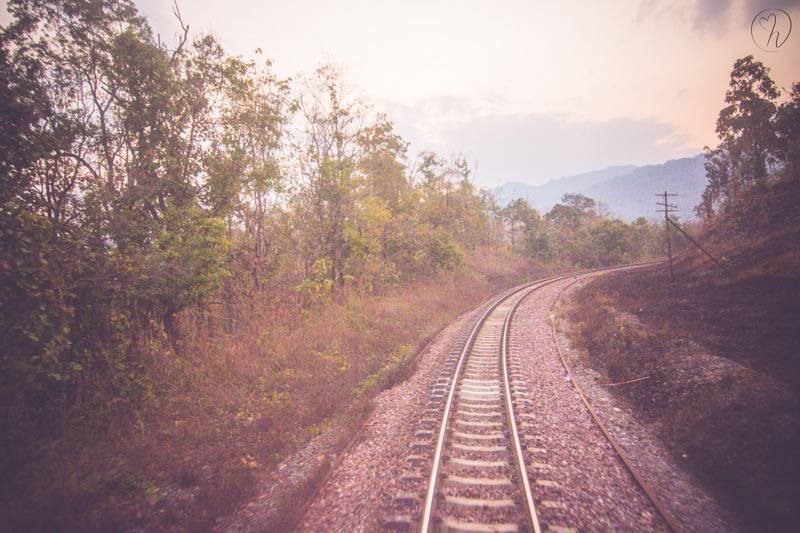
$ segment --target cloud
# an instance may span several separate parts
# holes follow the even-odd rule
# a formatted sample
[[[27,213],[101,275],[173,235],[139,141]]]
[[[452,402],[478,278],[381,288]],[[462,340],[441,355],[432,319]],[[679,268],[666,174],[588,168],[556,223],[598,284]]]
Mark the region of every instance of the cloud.
[[[438,111],[428,114],[437,107],[430,101],[414,107],[394,106],[388,111],[395,121],[398,132],[411,142],[411,153],[431,148],[444,155],[460,153],[478,164],[476,179],[481,186],[494,186],[510,180],[539,185],[550,179],[619,164],[638,164],[659,163],[672,158],[696,154],[700,149],[688,145],[686,138],[672,126],[654,119],[617,118],[605,121],[591,121],[577,120],[566,114],[547,113],[504,114],[479,112],[476,106],[458,99],[444,98],[447,118]]]
[[[659,18],[669,15],[679,23],[690,22],[693,29],[701,33],[710,31],[719,37],[723,35],[732,19],[738,20],[742,18],[749,20],[763,9],[777,8],[789,10],[800,6],[800,0],[682,0],[642,0],[638,6],[636,21],[640,23],[650,18]],[[691,12],[691,20],[687,21],[684,16]]]
[[[485,98],[476,100],[471,98],[448,95],[441,95],[425,99],[412,106],[395,103],[391,103],[381,106],[396,123],[406,139],[419,149],[448,150],[448,143],[446,136],[448,130],[459,125],[482,116],[500,115],[506,104],[505,99],[496,95],[489,95]]]
[[[720,36],[727,27],[727,21],[730,9],[734,3],[730,0],[698,0],[696,4],[694,23],[694,28],[701,31],[707,29],[711,29]]]
[[[777,8],[788,10],[800,6],[800,0],[744,0],[747,13],[752,12],[753,17],[758,12],[764,9]]]

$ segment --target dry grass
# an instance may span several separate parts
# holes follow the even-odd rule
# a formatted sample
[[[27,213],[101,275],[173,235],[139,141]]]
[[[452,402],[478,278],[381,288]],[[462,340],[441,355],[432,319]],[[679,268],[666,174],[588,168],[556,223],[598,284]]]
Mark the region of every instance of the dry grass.
[[[41,450],[18,481],[19,491],[6,497],[0,508],[4,525],[10,530],[114,530],[138,528],[174,531],[205,531],[253,494],[258,479],[268,474],[280,459],[321,430],[332,417],[360,418],[366,412],[372,395],[409,374],[416,348],[460,314],[501,289],[522,281],[530,267],[525,261],[486,249],[476,251],[465,270],[415,282],[379,295],[351,294],[341,302],[327,301],[307,311],[287,303],[287,294],[272,294],[238,304],[238,319],[232,327],[216,313],[186,312],[181,318],[182,341],[177,353],[165,350],[148,365],[153,391],[152,400],[131,419],[119,420],[107,427],[90,427],[87,422],[76,421],[64,437]]]
[[[767,249],[754,245],[731,255],[739,268],[732,279],[707,266],[700,268],[690,259],[679,263],[677,284],[670,283],[664,269],[608,275],[577,291],[568,308],[574,343],[588,350],[590,364],[610,382],[620,382],[648,375],[648,379],[608,389],[617,397],[628,403],[644,423],[653,425],[678,462],[686,467],[738,515],[745,530],[788,531],[798,518],[800,439],[797,350],[798,298],[797,263],[788,270],[776,270],[762,262],[765,256],[786,261],[782,247]],[[751,263],[749,256],[760,258]]]

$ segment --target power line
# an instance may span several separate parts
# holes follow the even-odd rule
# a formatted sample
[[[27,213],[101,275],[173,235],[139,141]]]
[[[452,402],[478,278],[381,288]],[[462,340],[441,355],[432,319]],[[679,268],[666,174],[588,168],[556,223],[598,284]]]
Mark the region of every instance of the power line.
[[[690,242],[698,248],[718,266],[729,275],[733,277],[733,273],[720,261],[704,248],[675,222],[671,219],[667,219],[669,224],[674,225],[684,236],[688,238]]]
[[[663,202],[656,202],[657,205],[662,207],[662,209],[657,209],[657,212],[663,212],[665,220],[665,229],[670,270],[670,277],[674,282],[674,269],[673,265],[670,232],[670,225],[674,226],[680,232],[696,247],[700,250],[718,266],[728,274],[732,276],[732,272],[719,260],[709,252],[693,238],[676,222],[669,215],[678,209],[677,205],[669,202],[670,197],[678,196],[679,195],[665,191],[662,193],[654,195],[663,199]]]

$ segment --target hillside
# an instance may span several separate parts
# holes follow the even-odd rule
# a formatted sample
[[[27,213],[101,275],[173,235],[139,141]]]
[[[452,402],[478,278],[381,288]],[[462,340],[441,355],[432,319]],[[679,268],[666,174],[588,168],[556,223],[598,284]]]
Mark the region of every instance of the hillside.
[[[534,186],[517,182],[510,182],[492,190],[499,204],[506,205],[516,198],[525,198],[532,206],[541,211],[547,211],[557,202],[565,192],[578,192],[616,177],[631,173],[638,168],[634,165],[619,165],[585,173],[553,179],[539,186]]]
[[[565,193],[576,192],[584,194],[608,205],[611,214],[625,220],[632,220],[641,216],[651,219],[654,215],[654,193],[665,190],[679,194],[678,201],[682,218],[693,218],[692,208],[698,204],[706,183],[703,154],[699,154],[693,157],[671,160],[661,164],[638,167],[631,165],[615,166],[600,170],[553,180],[539,186],[534,186],[518,183],[508,183],[492,190],[501,206],[516,198],[524,198],[540,211],[548,211]]]
[[[655,209],[653,194],[666,190],[679,195],[675,200],[679,207],[679,213],[682,218],[693,218],[693,209],[699,202],[706,183],[703,154],[692,157],[671,160],[659,165],[649,165],[638,168],[632,172],[594,185],[583,191],[586,195],[608,204],[612,214],[626,220],[631,220],[641,216],[652,217]]]
[[[732,275],[727,275],[694,249],[683,250],[676,261],[674,282],[664,265],[647,270],[611,275],[582,288],[571,302],[568,312],[574,342],[586,349],[585,361],[610,383],[609,392],[627,403],[640,420],[658,429],[660,439],[672,450],[675,460],[712,490],[740,519],[745,531],[791,531],[798,518],[800,427],[800,371],[796,333],[800,325],[800,257],[794,244],[800,239],[797,184],[787,183],[745,201],[749,207],[735,219],[708,221],[698,238],[718,257],[724,257]]]

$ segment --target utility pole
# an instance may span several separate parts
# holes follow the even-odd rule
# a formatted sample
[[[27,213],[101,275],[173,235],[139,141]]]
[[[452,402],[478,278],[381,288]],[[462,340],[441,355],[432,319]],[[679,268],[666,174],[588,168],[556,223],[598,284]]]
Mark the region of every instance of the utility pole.
[[[657,201],[656,204],[664,207],[656,212],[663,212],[665,219],[665,226],[666,238],[671,280],[674,280],[674,273],[672,255],[670,233],[670,222],[669,213],[673,210],[677,210],[677,205],[674,205],[669,202],[669,197],[679,196],[676,194],[665,191],[662,194],[656,194],[657,197],[663,197],[663,203]]]
[[[676,223],[671,219],[669,219],[668,222],[673,225],[679,231],[695,246],[699,249],[717,265],[729,275],[732,276],[734,275],[721,261],[716,258],[709,252],[704,248],[692,237],[682,228]]]

